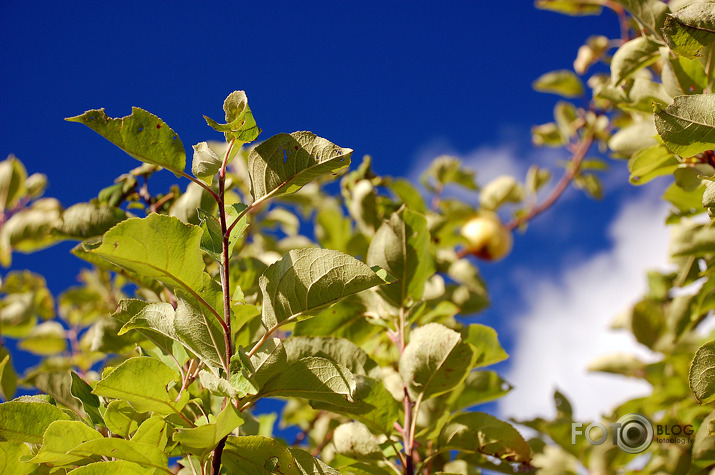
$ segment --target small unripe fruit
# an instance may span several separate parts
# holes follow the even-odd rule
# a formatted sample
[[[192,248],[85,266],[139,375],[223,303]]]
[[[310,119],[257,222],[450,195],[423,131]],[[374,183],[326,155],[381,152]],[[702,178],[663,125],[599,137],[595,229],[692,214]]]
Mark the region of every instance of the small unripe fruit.
[[[461,235],[467,240],[466,249],[468,252],[486,260],[498,260],[506,256],[511,250],[513,242],[512,234],[504,225],[499,218],[496,213],[489,211],[480,211],[479,213],[468,219],[461,229]]]

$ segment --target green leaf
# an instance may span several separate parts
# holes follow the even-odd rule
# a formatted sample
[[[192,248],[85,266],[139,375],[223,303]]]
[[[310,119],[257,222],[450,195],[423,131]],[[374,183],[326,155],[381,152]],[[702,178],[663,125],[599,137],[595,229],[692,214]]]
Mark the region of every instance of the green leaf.
[[[94,255],[99,256],[117,265],[146,277],[158,279],[168,285],[196,294],[204,288],[204,264],[200,251],[201,231],[199,227],[185,224],[175,218],[152,213],[145,218],[131,218],[119,224],[103,235],[102,244],[88,252]]]
[[[210,149],[207,142],[201,142],[191,147],[194,149],[192,164],[192,174],[196,177],[201,179],[209,185],[212,183],[213,176],[218,172],[222,165],[222,161],[211,148]]]
[[[440,324],[430,323],[416,329],[411,333],[409,342],[400,358],[399,365],[399,371],[412,399],[416,400],[418,396],[423,399],[428,399],[451,390],[461,384],[473,367],[476,356],[470,345],[462,341],[460,334]]]
[[[611,64],[611,81],[614,86],[618,86],[626,79],[642,68],[646,67],[658,60],[660,56],[659,48],[658,44],[647,37],[641,36],[625,43],[619,48],[613,56]]]
[[[21,197],[25,196],[26,191],[26,185],[27,173],[25,168],[21,161],[11,154],[4,160],[0,164],[0,212],[12,209]]]
[[[356,422],[350,422],[339,425],[335,430],[333,436],[333,443],[337,453],[343,455],[360,460],[382,460],[384,456],[376,438],[363,423]]]
[[[299,470],[290,451],[282,444],[276,440],[260,436],[249,436],[239,437],[229,436],[225,445],[222,458],[222,463],[229,473],[239,475],[269,475],[273,474],[288,475],[302,475]]]
[[[128,439],[138,428],[141,423],[146,419],[145,415],[140,414],[132,408],[130,404],[123,400],[116,400],[109,403],[103,415],[104,420],[107,427],[112,433],[116,434]]]
[[[456,411],[493,401],[507,394],[513,388],[510,384],[504,380],[494,371],[472,371],[465,380],[462,386],[447,394],[447,402],[452,411]]]
[[[623,6],[638,22],[647,34],[660,38],[661,36],[661,29],[666,19],[666,15],[669,11],[668,6],[659,0],[614,0],[619,4]]]
[[[390,184],[390,188],[397,196],[400,202],[404,203],[409,209],[418,213],[425,214],[427,211],[427,207],[418,189],[408,180],[401,178],[395,178]]]
[[[79,421],[61,421],[51,422],[43,436],[43,442],[42,446],[36,455],[29,461],[32,463],[48,463],[56,466],[61,465],[74,464],[84,459],[86,457],[68,454],[70,451],[81,444],[90,440],[103,438],[102,434]]]
[[[123,460],[117,460],[115,461],[93,463],[79,467],[69,472],[69,474],[76,475],[105,475],[109,473],[116,475],[155,475],[155,469],[151,469],[143,466],[136,463]]]
[[[552,93],[568,98],[580,97],[584,92],[582,82],[574,72],[567,70],[559,70],[546,73],[536,79],[532,86],[536,91]]]
[[[347,368],[326,358],[316,357],[306,357],[289,365],[278,375],[266,383],[259,393],[259,397],[296,397],[325,402],[339,406],[348,407],[354,402],[353,395],[356,388],[355,378]]]
[[[27,253],[36,251],[47,247],[57,242],[58,238],[51,235],[51,231],[57,223],[60,216],[61,206],[57,200],[52,198],[44,198],[35,202],[29,207],[14,214],[5,222],[0,230],[0,262],[4,266],[9,266],[11,262],[10,252],[14,250]]]
[[[146,357],[135,357],[127,360],[118,366],[95,386],[93,394],[100,396],[126,400],[137,412],[153,412],[166,415],[179,413],[188,400],[188,392],[182,393],[182,398],[177,401],[167,388],[172,383],[179,380],[180,375],[159,360]]]
[[[692,60],[696,57],[703,56],[702,49],[715,44],[715,5],[709,2],[696,2],[672,14],[668,14],[663,26],[663,33],[668,46],[676,53]]]
[[[209,192],[203,187],[191,181],[187,186],[185,192],[177,199],[173,202],[169,210],[169,215],[177,218],[182,222],[196,225],[200,224],[198,209],[201,209],[210,214],[217,208],[217,202]]]
[[[119,332],[120,335],[132,329],[152,330],[176,341],[195,354],[217,374],[218,369],[224,367],[225,344],[223,331],[218,321],[211,315],[207,315],[205,308],[192,299],[178,298],[176,310],[171,304],[165,303],[149,304],[126,323]]]
[[[523,198],[523,190],[521,186],[514,177],[506,175],[501,175],[488,183],[481,191],[479,199],[481,208],[491,210],[495,210],[505,203],[519,203]]]
[[[250,358],[250,362],[253,367],[253,378],[260,387],[275,376],[283,371],[288,362],[285,347],[279,338],[271,338],[264,343],[254,355]]]
[[[402,207],[391,215],[389,221],[384,222],[377,231],[370,244],[367,255],[367,263],[371,266],[379,266],[395,277],[397,281],[380,289],[380,293],[397,306],[403,306],[408,304],[408,299],[418,300],[422,298],[426,281],[434,272],[435,268],[430,248],[430,234],[428,230],[426,217],[405,207]]]
[[[499,342],[497,334],[493,328],[479,324],[471,324],[462,330],[462,340],[471,344],[473,348],[475,355],[474,367],[480,367],[487,366],[498,363],[507,359],[508,355]]]
[[[399,417],[400,407],[395,399],[380,379],[375,379],[362,375],[355,375],[356,387],[353,397],[355,403],[348,406],[338,406],[326,403],[311,401],[311,405],[316,409],[321,409],[340,414],[344,414],[363,423],[376,432],[386,434],[390,434]],[[398,384],[402,390],[398,375]]]
[[[159,214],[151,214],[144,219],[131,218],[117,225],[104,235],[101,245],[88,251],[92,255],[101,257],[145,278],[154,278],[180,290],[191,297],[192,301],[187,300],[187,312],[198,307],[192,304],[194,300],[201,304],[200,312],[203,317],[198,324],[213,328],[215,324],[214,319],[220,318],[217,308],[221,308],[220,287],[204,270],[204,264],[200,248],[202,232],[199,227],[181,223],[178,219]],[[219,345],[224,344],[221,338]]]
[[[168,459],[161,449],[149,444],[142,443],[116,438],[102,438],[88,441],[74,448],[69,454],[86,457],[99,456],[104,456],[136,463],[141,465],[160,469],[168,473]]]
[[[60,220],[55,226],[52,232],[56,235],[66,239],[74,239],[83,240],[92,237],[100,236],[114,226],[128,217],[122,209],[99,204],[87,203],[78,203],[65,210],[62,214]]]
[[[439,436],[439,449],[453,449],[471,452],[476,452],[495,457],[501,460],[512,462],[528,462],[531,457],[531,451],[528,445],[516,429],[511,425],[485,413],[477,412],[455,414],[443,428]]]
[[[711,94],[689,95],[675,97],[673,103],[665,108],[658,104],[654,104],[655,124],[658,132],[667,147],[673,152],[683,157],[687,158],[703,152],[715,148],[715,96]]]
[[[600,1],[586,0],[536,0],[535,4],[536,8],[552,11],[572,16],[593,15],[599,15],[602,10],[602,3],[605,3],[605,0]]]
[[[288,362],[293,362],[308,356],[318,356],[330,359],[348,368],[353,375],[365,375],[374,378],[380,378],[381,372],[376,362],[370,358],[364,350],[351,341],[342,338],[322,337],[307,337],[293,336],[283,341]]]
[[[240,142],[247,143],[256,139],[261,132],[261,129],[257,127],[256,123],[247,101],[247,97],[244,91],[241,90],[232,92],[225,100],[223,107],[225,114],[226,124],[220,124],[206,116],[204,117],[208,125],[217,131],[225,133],[226,141],[229,142],[234,138]]]
[[[258,392],[258,388],[251,380],[246,377],[240,377],[243,375],[236,375],[233,370],[231,376],[231,381],[224,379],[204,370],[199,371],[199,380],[202,386],[216,396],[227,397],[236,400],[240,399],[248,395],[254,395]]]
[[[279,134],[270,138],[253,149],[248,158],[248,168],[251,184],[251,193],[255,201],[282,194],[292,193],[308,183],[324,175],[337,172],[349,166],[352,149],[342,148],[310,132],[295,132],[291,134]]]
[[[33,475],[37,473],[37,465],[28,463],[21,461],[32,456],[30,447],[27,444],[19,442],[4,442],[0,441],[0,473],[16,475]]]
[[[71,419],[62,410],[50,404],[41,402],[30,402],[14,400],[0,404],[0,440],[41,444],[43,435],[48,426],[54,421]]]
[[[269,266],[260,278],[259,283],[263,297],[262,322],[267,329],[271,329],[287,321],[312,316],[317,310],[335,303],[349,295],[386,283],[388,278],[382,270],[376,272],[367,265],[351,256],[333,250],[309,248],[290,251],[279,261]]]
[[[475,180],[475,172],[464,167],[461,160],[455,157],[445,155],[441,155],[434,159],[426,171],[421,175],[420,179],[423,184],[428,190],[433,191],[442,190],[446,185],[455,184],[470,190],[478,190]]]
[[[131,115],[121,118],[109,118],[103,109],[93,110],[88,111],[81,115],[65,119],[69,121],[81,123],[87,126],[123,150],[132,157],[140,161],[165,168],[173,172],[178,178],[184,171],[186,159],[184,147],[178,136],[166,123],[156,116],[140,108],[133,107]]]
[[[653,123],[649,121],[643,121],[634,123],[622,128],[612,135],[607,144],[616,157],[622,157],[629,158],[634,154],[641,150],[657,145],[658,143],[655,138],[658,133]]]
[[[9,350],[4,346],[0,348],[0,395],[6,400],[11,399],[15,394],[17,386],[17,376],[12,363],[12,359]]]
[[[35,354],[42,355],[53,355],[64,352],[67,347],[67,341],[65,337],[65,329],[58,321],[46,321],[34,327],[27,338],[18,343],[18,347]]]
[[[339,471],[327,465],[304,450],[293,448],[289,448],[290,453],[294,457],[296,465],[300,474],[303,475],[340,475]]]
[[[92,387],[84,381],[78,374],[71,370],[72,385],[71,383],[71,394],[82,403],[82,407],[94,425],[104,425],[104,421],[99,410],[100,406],[100,400],[96,395],[92,394]]]
[[[707,404],[715,400],[715,341],[710,341],[699,348],[695,354],[689,372],[689,381],[690,387],[700,404]]]
[[[239,412],[233,404],[229,403],[224,408],[213,423],[208,423],[195,428],[190,428],[186,429],[182,428],[176,430],[173,435],[173,440],[180,443],[188,452],[198,455],[202,457],[215,448],[222,439],[243,423],[242,419]]]
[[[680,162],[665,146],[661,144],[656,145],[640,150],[633,155],[628,163],[628,168],[630,172],[629,182],[634,185],[641,185],[646,183],[659,176],[670,175],[677,169]]]
[[[663,62],[662,82],[667,92],[673,97],[684,94],[702,94],[708,83],[708,77],[703,66],[702,62],[698,59],[691,60],[682,56],[674,56],[666,46],[661,49],[661,55]]]
[[[156,447],[164,451],[168,442],[168,436],[167,432],[168,428],[167,423],[162,416],[152,416],[142,423],[131,438],[133,442],[145,443]]]

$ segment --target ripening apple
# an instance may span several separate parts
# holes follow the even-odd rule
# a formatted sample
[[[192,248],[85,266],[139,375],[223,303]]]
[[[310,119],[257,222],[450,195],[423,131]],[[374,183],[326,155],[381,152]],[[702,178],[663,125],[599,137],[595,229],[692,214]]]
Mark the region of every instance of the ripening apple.
[[[498,260],[504,257],[511,251],[513,240],[511,233],[501,221],[495,212],[483,210],[479,213],[468,219],[461,229],[461,235],[467,240],[466,251],[486,260]]]

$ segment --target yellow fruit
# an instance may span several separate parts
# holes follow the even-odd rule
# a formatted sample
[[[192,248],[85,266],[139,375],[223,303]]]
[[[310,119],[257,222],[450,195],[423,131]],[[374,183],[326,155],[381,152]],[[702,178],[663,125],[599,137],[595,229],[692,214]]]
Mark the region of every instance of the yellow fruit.
[[[496,213],[489,211],[480,211],[479,213],[467,220],[461,229],[461,234],[467,241],[466,248],[468,252],[486,260],[498,260],[506,256],[511,250],[513,242],[512,234],[504,225],[499,218]]]

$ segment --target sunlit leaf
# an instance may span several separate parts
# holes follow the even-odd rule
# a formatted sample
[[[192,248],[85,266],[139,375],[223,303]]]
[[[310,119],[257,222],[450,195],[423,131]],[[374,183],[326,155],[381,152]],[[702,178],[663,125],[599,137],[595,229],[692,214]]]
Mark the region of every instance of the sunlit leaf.
[[[325,402],[339,406],[349,406],[353,401],[353,396],[356,386],[355,378],[346,367],[327,359],[318,357],[306,357],[291,364],[284,368],[283,372],[266,383],[259,392],[259,396],[284,397],[296,397]]]
[[[658,104],[654,104],[655,124],[658,132],[668,148],[673,152],[685,158],[691,157],[699,153],[715,148],[715,96],[711,94],[689,95],[676,97],[673,103],[665,108]]]
[[[248,160],[248,169],[251,182],[251,191],[255,201],[266,197],[295,192],[303,186],[321,176],[337,172],[349,166],[352,150],[340,147],[310,132],[295,132],[291,134],[279,134],[270,138],[256,147],[250,154]]]
[[[166,470],[168,465],[168,459],[161,449],[149,444],[142,443],[116,438],[102,438],[88,441],[79,445],[69,452],[69,454],[87,457],[98,455],[136,463],[145,466]]]
[[[428,230],[426,217],[404,206],[390,216],[389,220],[382,224],[375,234],[368,249],[367,258],[368,265],[379,266],[384,269],[398,280],[393,283],[380,289],[380,293],[384,295],[393,303],[398,306],[406,305],[408,299],[421,300],[426,281],[434,272],[434,263],[430,250],[430,234]]]
[[[146,412],[151,411],[161,414],[171,414],[178,413],[187,402],[188,394],[176,402],[167,389],[168,385],[179,379],[179,375],[173,370],[160,361],[152,358],[144,357],[135,357],[127,360],[117,367],[96,385],[93,394],[100,396],[125,400],[129,403],[139,412]]]
[[[53,465],[62,465],[76,463],[85,458],[85,456],[71,455],[70,451],[81,444],[90,440],[99,439],[103,437],[101,433],[87,426],[85,423],[77,421],[55,421],[49,425],[43,436],[43,442],[42,446],[38,452],[30,461],[33,463],[49,463]]]
[[[711,341],[700,347],[695,354],[689,372],[689,381],[691,389],[698,400],[702,404],[706,404],[715,400],[715,341]]]
[[[114,226],[128,217],[122,209],[108,206],[90,203],[78,203],[63,211],[59,221],[55,226],[53,230],[54,234],[63,238],[83,240],[91,237],[100,236]]]
[[[669,11],[668,6],[659,0],[614,0],[619,4],[623,6],[638,22],[642,26],[646,33],[657,37],[661,37],[661,29],[666,19],[666,15]]]
[[[360,460],[381,460],[384,456],[375,436],[371,433],[365,425],[358,422],[350,422],[339,425],[335,430],[333,436],[333,442],[337,453]]]
[[[145,163],[159,166],[172,171],[177,177],[184,171],[186,159],[184,147],[177,134],[163,121],[156,116],[138,107],[133,107],[131,115],[121,118],[109,118],[103,109],[88,111],[81,115],[65,119],[70,121],[84,124],[116,145],[132,157]]]
[[[452,416],[439,435],[439,446],[443,449],[453,449],[477,452],[511,462],[528,462],[531,457],[531,450],[523,438],[513,426],[488,414],[479,412],[457,414]]]
[[[222,439],[243,423],[242,419],[239,412],[234,405],[229,403],[224,408],[213,423],[209,423],[193,428],[186,429],[182,428],[175,431],[172,437],[174,441],[178,442],[191,453],[202,456],[213,450]]]
[[[0,440],[41,444],[44,432],[52,422],[60,420],[67,420],[71,418],[57,407],[50,404],[39,402],[30,402],[14,400],[0,404]]]
[[[247,97],[244,91],[235,91],[228,95],[224,102],[223,107],[225,114],[226,124],[221,124],[205,116],[204,117],[208,125],[220,132],[224,132],[227,142],[229,142],[234,138],[243,143],[247,143],[256,139],[261,132],[261,129],[257,127],[255,120],[248,104]]]
[[[351,256],[334,250],[308,248],[293,250],[288,253],[279,261],[268,267],[260,278],[259,283],[263,296],[263,305],[262,320],[265,327],[270,329],[288,320],[315,315],[316,311],[337,302],[347,296],[387,282],[388,277],[382,269],[376,272],[367,265]]]
[[[230,474],[241,475],[268,475],[278,473],[282,475],[302,475],[299,470],[290,451],[282,444],[276,440],[260,436],[250,436],[238,437],[228,436],[223,453],[222,462]]]
[[[409,342],[400,358],[399,369],[401,375],[413,400],[419,396],[425,399],[444,393],[454,388],[461,383],[473,367],[476,356],[470,345],[462,341],[460,334],[437,323],[431,323],[415,329],[411,334]]]
[[[574,72],[567,70],[551,71],[543,75],[536,79],[532,86],[536,91],[552,93],[568,98],[578,97],[583,95],[584,91],[582,82]]]
[[[680,10],[667,16],[664,23],[663,33],[668,46],[676,53],[691,59],[703,55],[702,50],[707,47],[715,44],[715,4],[708,2],[695,2]]]

